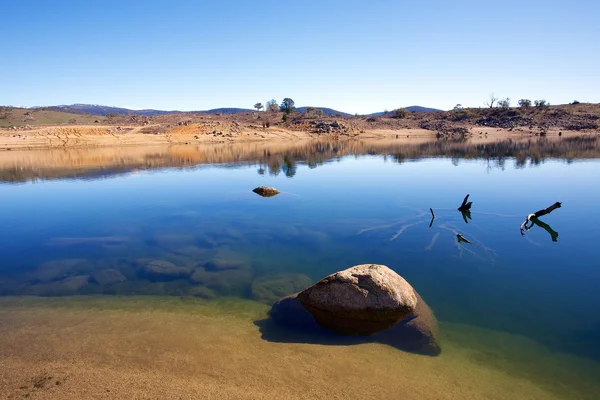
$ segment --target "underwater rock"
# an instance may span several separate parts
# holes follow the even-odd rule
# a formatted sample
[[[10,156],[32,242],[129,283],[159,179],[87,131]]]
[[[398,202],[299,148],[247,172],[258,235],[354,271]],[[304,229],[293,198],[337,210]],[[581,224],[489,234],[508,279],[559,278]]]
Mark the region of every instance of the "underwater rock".
[[[200,262],[196,265],[203,267],[208,271],[220,271],[236,269],[251,269],[251,261],[247,256],[234,250],[228,246],[222,246],[215,249],[212,259],[204,263]]]
[[[441,353],[439,325],[437,320],[431,309],[415,290],[417,298],[417,305],[414,311],[389,330],[385,330],[376,335],[376,341],[383,343],[405,350],[422,354],[433,355],[438,355]]]
[[[204,286],[193,286],[189,291],[188,295],[201,298],[204,299],[211,299],[216,297],[217,293],[213,290]]]
[[[88,284],[89,279],[89,275],[77,275],[59,281],[35,284],[25,288],[25,293],[27,294],[39,296],[57,296],[70,295],[74,294],[83,287]]]
[[[190,235],[182,234],[161,234],[153,237],[154,244],[165,249],[170,250],[183,247],[187,245],[195,245],[195,240],[194,236]]]
[[[441,353],[439,330],[438,323],[432,311],[423,299],[415,292],[418,300],[415,310],[410,314],[390,328],[369,336],[354,336],[356,342],[347,342],[348,336],[339,336],[339,342],[348,344],[370,342],[386,344],[396,348],[418,354],[436,356]],[[331,338],[332,333],[319,325],[309,311],[305,309],[298,299],[298,293],[282,298],[273,305],[269,313],[271,320],[277,325],[296,332],[305,334],[307,339],[319,342],[319,337],[328,340],[323,343],[335,343]]]
[[[190,276],[190,280],[195,283],[209,288],[221,294],[242,294],[247,293],[247,290],[252,280],[253,272],[248,268],[217,270],[208,270],[203,267],[197,267]]]
[[[328,276],[317,283],[298,294],[298,299],[301,303],[313,316],[318,323],[325,328],[342,335],[371,335],[391,327],[416,309],[417,298],[411,285],[395,272],[383,265],[369,264],[363,264],[347,269]]]
[[[280,191],[275,188],[271,187],[260,186],[252,190],[255,193],[263,197],[271,197],[276,195],[280,193]]]
[[[168,281],[186,277],[190,275],[191,269],[184,267],[180,267],[168,261],[162,260],[152,260],[143,265],[141,272],[143,276],[152,281]]]
[[[70,275],[78,275],[82,273],[89,272],[93,269],[93,265],[86,259],[59,259],[44,262],[34,271],[31,277],[33,282],[48,282],[63,279]]]
[[[128,279],[119,271],[114,269],[105,269],[100,271],[92,273],[91,280],[101,285],[107,285],[125,281]]]
[[[312,283],[311,279],[307,276],[302,274],[276,274],[278,275],[265,276],[255,279],[251,289],[252,297],[257,300],[268,304],[272,304],[284,296],[297,292],[311,285]]]

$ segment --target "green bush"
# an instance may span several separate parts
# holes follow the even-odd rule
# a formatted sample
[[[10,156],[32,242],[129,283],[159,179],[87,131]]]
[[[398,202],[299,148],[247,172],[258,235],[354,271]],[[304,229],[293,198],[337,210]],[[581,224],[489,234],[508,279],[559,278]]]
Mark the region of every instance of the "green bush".
[[[404,108],[400,108],[392,111],[392,118],[397,118],[399,119],[404,118],[408,116],[408,111]]]

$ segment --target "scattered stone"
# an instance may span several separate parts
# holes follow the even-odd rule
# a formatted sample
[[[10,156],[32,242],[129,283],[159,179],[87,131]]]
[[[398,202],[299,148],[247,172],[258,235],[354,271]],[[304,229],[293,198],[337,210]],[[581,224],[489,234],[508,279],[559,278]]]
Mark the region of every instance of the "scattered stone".
[[[320,134],[325,133],[346,133],[349,131],[349,127],[336,121],[329,123],[318,121],[312,121],[311,124],[312,128],[312,132]]]
[[[271,197],[276,195],[280,193],[280,191],[275,188],[271,187],[270,187],[261,186],[254,189],[253,188],[253,192],[263,197]]]
[[[417,303],[417,298],[412,287],[400,276],[386,266],[373,264],[363,264],[348,269],[328,276],[312,286],[298,294],[298,299],[302,304],[314,317],[317,322],[325,328],[342,335],[370,335],[391,327],[403,318],[415,310]]]
[[[253,298],[257,300],[268,304],[272,304],[283,297],[297,292],[306,288],[312,284],[311,280],[308,276],[301,274],[276,274],[278,275],[265,276],[255,279],[252,285],[251,292]]]
[[[92,273],[91,280],[101,285],[108,285],[120,282],[126,281],[127,279],[120,271],[113,269],[105,269],[100,271]]]

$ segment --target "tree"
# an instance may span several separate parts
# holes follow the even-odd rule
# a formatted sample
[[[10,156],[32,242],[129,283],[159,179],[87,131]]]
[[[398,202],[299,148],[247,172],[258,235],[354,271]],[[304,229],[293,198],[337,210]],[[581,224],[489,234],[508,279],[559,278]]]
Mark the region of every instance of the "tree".
[[[522,99],[518,101],[519,108],[520,107],[524,109],[528,109],[527,108],[531,107],[532,103],[531,100],[527,99]]]
[[[254,107],[255,108],[260,112],[260,110],[264,108],[263,104],[259,102],[255,104]]]
[[[463,109],[463,106],[461,104],[457,104],[454,108],[454,110],[459,110]]]
[[[498,107],[502,108],[503,109],[509,109],[510,107],[510,99],[508,98],[501,100],[498,101]]]
[[[280,110],[286,114],[290,114],[294,112],[295,110],[295,102],[290,98],[284,98],[279,108]]]
[[[277,102],[275,99],[273,99],[266,102],[266,111],[271,112],[276,112],[278,111],[278,107]]]
[[[536,107],[541,108],[548,107],[550,104],[545,100],[535,100],[534,103]]]
[[[484,103],[490,108],[494,108],[493,107],[495,103],[498,99],[499,98],[495,97],[493,93],[489,95],[489,100]]]

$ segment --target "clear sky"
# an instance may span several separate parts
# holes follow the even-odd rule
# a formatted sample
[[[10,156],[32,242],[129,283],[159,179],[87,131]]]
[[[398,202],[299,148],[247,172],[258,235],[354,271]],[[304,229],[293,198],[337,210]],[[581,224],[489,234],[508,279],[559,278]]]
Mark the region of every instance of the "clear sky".
[[[511,99],[514,105],[519,98],[546,99],[554,105],[574,101],[600,103],[600,0],[407,1],[327,1],[135,1],[9,1],[3,4],[0,33],[3,39],[0,67],[0,105],[29,106],[86,103],[143,108],[198,110],[221,107],[251,108],[256,102],[291,97],[297,106],[308,105],[334,108],[346,112],[363,114],[413,105],[450,109],[459,103],[464,106],[481,107],[491,93]]]

